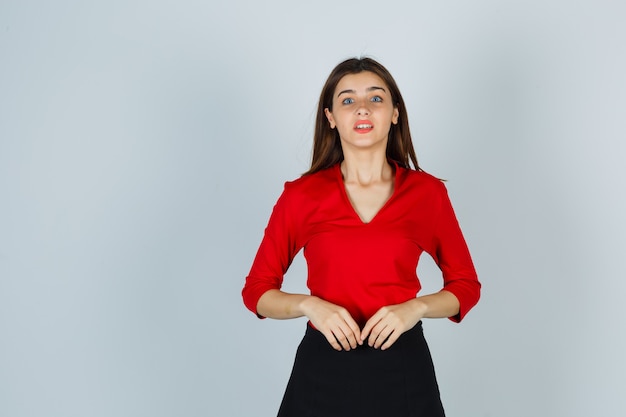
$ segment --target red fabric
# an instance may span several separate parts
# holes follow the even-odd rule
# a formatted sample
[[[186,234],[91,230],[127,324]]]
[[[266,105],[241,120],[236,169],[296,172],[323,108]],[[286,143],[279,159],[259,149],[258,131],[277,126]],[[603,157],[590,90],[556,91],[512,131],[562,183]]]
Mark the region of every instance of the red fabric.
[[[362,222],[350,203],[344,187],[339,164],[330,168],[287,183],[274,208],[261,243],[242,292],[245,306],[255,314],[259,298],[268,290],[281,288],[283,277],[295,255],[303,248],[308,267],[307,285],[313,295],[346,308],[361,326],[381,307],[404,302],[416,296],[421,287],[416,271],[419,257],[424,251],[431,255],[442,271],[444,289],[454,294],[460,302],[460,314],[449,318],[458,323],[478,301],[480,294],[480,285],[467,247],[443,183],[429,174],[396,166],[393,195],[368,224]]]

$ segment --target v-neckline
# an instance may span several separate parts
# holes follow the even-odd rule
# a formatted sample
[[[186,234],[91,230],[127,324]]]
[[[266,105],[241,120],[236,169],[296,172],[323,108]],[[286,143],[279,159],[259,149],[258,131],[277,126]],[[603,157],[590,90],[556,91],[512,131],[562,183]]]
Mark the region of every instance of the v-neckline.
[[[343,199],[361,225],[368,225],[378,218],[380,214],[390,203],[397,193],[398,188],[399,168],[397,163],[392,160],[388,160],[394,170],[393,177],[393,189],[389,197],[368,222],[363,220],[354,206],[348,194],[341,170],[341,163],[337,163],[335,166],[336,177],[338,181]]]

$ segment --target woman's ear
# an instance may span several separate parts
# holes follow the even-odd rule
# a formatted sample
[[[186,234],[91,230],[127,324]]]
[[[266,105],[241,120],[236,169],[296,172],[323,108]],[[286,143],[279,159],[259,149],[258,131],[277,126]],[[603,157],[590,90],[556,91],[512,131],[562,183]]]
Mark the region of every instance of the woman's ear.
[[[398,107],[394,107],[394,110],[392,118],[392,122],[395,126],[398,122],[399,116],[399,112]]]
[[[331,130],[332,128],[333,130],[336,126],[334,119],[331,112],[327,107],[326,109],[325,107],[324,112],[329,122]]]

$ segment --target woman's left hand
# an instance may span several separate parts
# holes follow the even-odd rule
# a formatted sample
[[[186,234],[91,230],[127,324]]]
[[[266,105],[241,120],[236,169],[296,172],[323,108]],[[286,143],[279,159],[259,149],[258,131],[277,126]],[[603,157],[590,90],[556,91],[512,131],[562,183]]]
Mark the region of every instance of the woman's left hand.
[[[427,309],[427,304],[417,299],[413,299],[406,302],[399,304],[382,307],[369,319],[361,332],[361,341],[367,340],[368,345],[375,348],[384,350],[390,347],[403,333],[412,328],[422,319]]]

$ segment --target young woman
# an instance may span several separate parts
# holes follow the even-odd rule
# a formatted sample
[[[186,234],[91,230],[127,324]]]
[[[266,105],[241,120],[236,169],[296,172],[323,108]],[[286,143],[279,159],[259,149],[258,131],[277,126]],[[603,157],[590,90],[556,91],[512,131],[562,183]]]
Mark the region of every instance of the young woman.
[[[245,305],[260,317],[284,319],[306,316],[309,320],[278,415],[284,417],[444,416],[430,353],[422,332],[422,318],[449,318],[458,323],[479,300],[480,285],[468,250],[443,183],[419,168],[411,139],[404,101],[392,76],[380,63],[368,58],[343,61],[332,71],[321,92],[317,113],[311,169],[300,178],[287,183],[275,206],[242,293]],[[284,293],[280,290],[283,277],[296,253],[303,248],[307,262],[309,295]],[[442,271],[443,289],[435,294],[416,296],[421,287],[416,272],[418,260],[423,251],[431,255]]]

